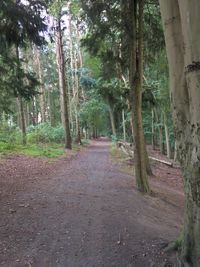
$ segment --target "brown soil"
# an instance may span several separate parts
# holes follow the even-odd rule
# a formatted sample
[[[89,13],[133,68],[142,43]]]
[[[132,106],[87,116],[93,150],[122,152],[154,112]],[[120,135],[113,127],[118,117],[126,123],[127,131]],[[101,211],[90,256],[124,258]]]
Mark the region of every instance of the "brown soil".
[[[151,178],[151,186],[155,193],[155,197],[145,196],[136,191],[132,175],[125,173],[121,164],[114,162],[110,157],[110,143],[102,140],[93,142],[88,148],[69,158],[63,158],[51,163],[47,160],[22,156],[13,156],[0,161],[0,199],[1,203],[0,210],[0,265],[7,267],[35,266],[40,267],[82,267],[103,266],[107,267],[114,266],[124,267],[128,266],[149,267],[174,266],[175,254],[165,254],[163,250],[167,243],[177,238],[181,227],[183,211],[183,197],[180,172],[179,168],[170,168],[158,163],[153,163],[155,176]]]

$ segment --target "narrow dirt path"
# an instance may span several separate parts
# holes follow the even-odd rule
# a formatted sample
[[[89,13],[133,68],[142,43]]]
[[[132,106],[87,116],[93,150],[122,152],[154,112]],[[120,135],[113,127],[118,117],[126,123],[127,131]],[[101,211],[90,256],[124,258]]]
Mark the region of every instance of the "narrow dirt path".
[[[59,166],[51,170],[45,175],[34,175],[21,181],[24,186],[8,198],[1,198],[0,216],[0,265],[7,267],[19,266],[56,267],[60,266],[67,267],[117,266],[121,267],[132,266],[150,267],[173,266],[173,256],[163,254],[163,248],[167,242],[177,238],[181,222],[182,211],[178,205],[173,205],[156,197],[143,196],[134,189],[133,177],[122,172],[119,165],[110,159],[110,143],[105,141],[96,141],[89,147],[71,159],[63,161]]]

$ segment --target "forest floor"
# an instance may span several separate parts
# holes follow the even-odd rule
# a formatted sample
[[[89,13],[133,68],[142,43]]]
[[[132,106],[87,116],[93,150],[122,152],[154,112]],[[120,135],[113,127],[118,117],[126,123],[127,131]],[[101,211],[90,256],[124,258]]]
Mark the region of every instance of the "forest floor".
[[[155,176],[150,177],[150,184],[155,196],[145,196],[136,191],[134,178],[123,162],[117,160],[111,156],[111,143],[104,140],[92,141],[90,146],[71,156],[53,160],[18,155],[8,156],[0,160],[0,266],[11,267],[21,267],[26,266],[31,267],[83,267],[102,266],[109,267],[113,266],[124,267],[128,266],[141,267],[163,267],[175,266],[175,254],[165,254],[164,248],[168,242],[175,240],[179,234],[182,225],[184,195],[183,195],[180,168],[171,168],[159,163],[153,163],[153,169]]]

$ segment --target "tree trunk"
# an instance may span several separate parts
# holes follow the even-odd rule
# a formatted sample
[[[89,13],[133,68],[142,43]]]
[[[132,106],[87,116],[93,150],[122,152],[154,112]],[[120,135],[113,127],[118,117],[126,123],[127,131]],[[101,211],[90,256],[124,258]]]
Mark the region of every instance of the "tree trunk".
[[[123,108],[122,110],[122,120],[123,134],[123,138],[125,142],[126,140],[126,131],[125,118],[125,112]]]
[[[78,71],[80,68],[80,63],[81,65],[80,59],[78,54],[77,52],[77,57],[75,59],[75,68],[76,72],[75,81],[76,87],[75,85],[76,89],[76,113],[77,111],[76,116],[77,116],[76,121],[76,140],[78,144],[79,144],[83,143],[81,142],[81,138],[80,121],[80,115],[79,117],[80,109],[80,88],[79,75]]]
[[[19,114],[20,116],[20,123],[22,134],[22,144],[25,145],[27,144],[26,133],[26,128],[25,117],[24,110],[23,101],[21,96],[19,96],[18,99]]]
[[[64,56],[62,40],[61,25],[60,19],[59,18],[56,22],[56,30],[55,34],[56,40],[56,53],[58,70],[59,82],[60,95],[61,109],[61,117],[64,129],[65,135],[65,148],[70,149],[72,148],[71,141],[71,136],[69,124],[68,107],[68,97],[66,85],[65,63]]]
[[[112,108],[110,104],[109,105],[109,100],[108,102],[108,106],[109,112],[110,120],[112,131],[112,136],[113,134],[116,138],[116,131],[115,122],[114,113]]]
[[[177,160],[177,143],[175,139],[174,150],[174,159],[173,159],[175,163]]]
[[[40,96],[39,94],[39,99],[41,115],[41,122],[46,122],[46,107],[45,92],[43,76],[41,60],[40,55],[40,51],[36,48],[35,47],[35,52],[34,54],[36,55],[37,69],[38,79],[40,83],[39,88]]]
[[[172,101],[174,122],[179,159],[183,170],[185,197],[185,205],[184,226],[182,242],[180,259],[182,266],[200,267],[200,137],[199,139],[200,129],[200,65],[199,61],[200,53],[200,48],[199,44],[200,40],[199,18],[200,0],[160,0],[161,11],[164,28],[167,53],[169,65]]]
[[[171,150],[169,136],[169,130],[168,128],[166,115],[164,112],[164,122],[165,136],[166,144],[167,156],[170,160],[171,156]]]
[[[164,147],[163,138],[163,134],[162,119],[162,115],[160,118],[160,122],[159,120],[158,113],[156,109],[155,110],[155,115],[157,124],[159,124],[158,128],[159,136],[159,145],[161,154],[165,155],[164,154],[164,150],[165,151]]]
[[[132,116],[132,120],[134,135],[134,150],[135,170],[136,182],[138,190],[145,193],[150,193],[150,189],[148,181],[147,172],[147,165],[144,137],[143,125],[142,120],[142,94],[143,72],[143,12],[144,2],[143,0],[139,1],[139,13],[137,17],[137,9],[136,2],[129,0],[129,9],[128,14],[129,24],[131,28],[131,33],[129,33],[130,57],[129,77],[130,81],[131,99]],[[138,17],[138,37],[139,39],[137,43],[136,37],[137,18]]]
[[[26,136],[26,128],[25,117],[23,103],[22,97],[19,95],[17,99],[18,101],[19,112],[20,118],[20,124],[22,132],[22,144],[25,145],[26,145],[27,141]],[[16,54],[18,70],[17,75],[18,83],[20,83],[20,79],[21,79],[19,75],[20,65],[20,63],[19,48],[20,47],[16,46]]]
[[[154,110],[152,107],[152,132],[151,139],[152,149],[155,150],[155,142],[156,144],[155,139],[155,132],[154,119],[155,121],[154,114]]]
[[[68,26],[69,32],[69,41],[70,59],[70,90],[70,99],[70,118],[72,130],[73,135],[77,136],[77,123],[78,119],[77,116],[76,99],[75,80],[75,75],[74,70],[75,72],[74,60],[75,56],[74,55],[74,49],[72,31],[73,33],[72,24],[71,5],[71,1],[69,4],[69,11],[68,22],[69,28]]]

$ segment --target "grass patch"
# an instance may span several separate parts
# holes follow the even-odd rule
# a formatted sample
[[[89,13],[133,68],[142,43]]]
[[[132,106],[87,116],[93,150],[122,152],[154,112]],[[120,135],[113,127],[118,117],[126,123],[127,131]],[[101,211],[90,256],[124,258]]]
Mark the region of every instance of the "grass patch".
[[[120,170],[125,173],[131,175],[133,175],[134,171],[134,166],[133,166],[129,164],[128,163],[129,159],[119,148],[118,149],[116,145],[112,145],[111,150],[110,148],[111,159],[115,162],[117,162],[120,166]]]
[[[61,156],[65,154],[65,149],[64,151],[63,145],[59,144],[28,144],[25,146],[18,144],[12,143],[8,143],[0,142],[0,153],[1,155],[5,155],[17,153],[24,154],[24,155],[40,157],[55,158]]]

